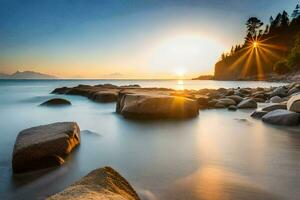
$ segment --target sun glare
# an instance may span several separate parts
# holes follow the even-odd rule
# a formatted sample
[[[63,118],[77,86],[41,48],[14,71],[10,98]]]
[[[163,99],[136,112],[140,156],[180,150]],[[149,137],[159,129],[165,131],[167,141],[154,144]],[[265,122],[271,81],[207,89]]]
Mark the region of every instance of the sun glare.
[[[163,39],[157,42],[154,47],[150,62],[151,66],[155,67],[159,70],[171,74],[177,78],[188,77],[193,73],[198,73],[202,71],[208,71],[213,65],[214,67],[215,62],[224,49],[223,44],[205,35],[195,34],[184,34]]]
[[[253,48],[257,48],[259,45],[260,44],[256,41],[254,42],[253,43]]]

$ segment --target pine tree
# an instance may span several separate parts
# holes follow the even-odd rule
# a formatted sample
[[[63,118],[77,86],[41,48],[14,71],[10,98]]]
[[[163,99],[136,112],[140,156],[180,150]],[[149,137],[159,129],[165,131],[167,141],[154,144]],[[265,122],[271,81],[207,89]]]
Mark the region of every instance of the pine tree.
[[[260,28],[263,24],[263,22],[257,18],[255,17],[251,17],[247,20],[246,24],[247,28],[247,33],[251,35],[249,36],[255,37],[256,35],[256,30]],[[248,38],[248,35],[247,36]]]
[[[297,3],[296,7],[293,12],[291,16],[293,18],[298,18],[300,15],[300,5],[298,4]]]
[[[284,10],[281,17],[281,21],[280,25],[283,27],[287,27],[289,24],[289,20],[288,13],[285,11]]]

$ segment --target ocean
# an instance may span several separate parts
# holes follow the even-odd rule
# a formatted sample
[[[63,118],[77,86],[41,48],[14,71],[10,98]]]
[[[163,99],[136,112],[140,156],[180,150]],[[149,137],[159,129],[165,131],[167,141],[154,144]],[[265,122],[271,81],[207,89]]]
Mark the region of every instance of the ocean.
[[[49,94],[54,88],[65,86],[75,86],[79,84],[89,84],[93,85],[107,83],[118,85],[138,84],[144,87],[162,87],[178,89],[226,88],[247,87],[269,87],[282,85],[285,83],[263,82],[198,81],[180,80],[74,80],[0,80],[0,199],[43,199],[50,195],[60,191],[92,170],[104,166],[111,166],[119,172],[129,181],[139,194],[142,200],[186,200],[229,199],[299,199],[300,193],[300,131],[299,127],[281,127],[265,124],[261,121],[250,118],[250,113],[254,110],[239,110],[235,112],[229,112],[223,109],[201,110],[198,118],[177,121],[171,120],[150,120],[146,121],[126,119],[115,113],[115,103],[96,103],[84,97]],[[22,130],[31,127],[61,121],[74,121],[78,123],[82,131],[81,136],[81,145],[69,156],[63,166],[47,170],[21,175],[13,175],[11,165],[13,147],[17,134]],[[65,98],[72,102],[72,106],[55,108],[37,106],[46,100],[57,96]]]

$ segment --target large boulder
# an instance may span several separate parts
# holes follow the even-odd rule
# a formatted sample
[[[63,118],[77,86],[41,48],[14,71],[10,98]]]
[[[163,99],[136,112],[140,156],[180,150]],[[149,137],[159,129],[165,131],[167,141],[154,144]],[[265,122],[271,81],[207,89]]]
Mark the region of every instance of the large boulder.
[[[46,125],[39,126],[23,130],[18,135],[14,146],[12,162],[12,167],[14,172],[18,173],[60,165],[64,163],[64,157],[71,152],[73,148],[77,146],[80,142],[80,130],[78,125],[74,122],[59,122]]]
[[[148,93],[150,94],[128,94],[120,93],[118,99],[116,111],[126,117],[131,118],[137,118],[141,119],[150,118],[185,118],[196,117],[199,113],[199,106],[197,101],[187,98],[183,97],[162,95],[154,94]]]
[[[237,107],[240,109],[253,108],[257,108],[257,102],[252,99],[248,98],[250,99],[245,99],[239,103]]]
[[[287,109],[291,111],[298,112],[300,112],[300,94],[296,95],[295,95],[290,98],[287,103]]]
[[[300,114],[295,112],[288,111],[288,110],[279,109],[270,112],[266,114],[262,117],[262,120],[267,123],[278,125],[282,125],[289,126],[298,125],[299,123]]]
[[[71,102],[65,99],[59,98],[55,98],[48,100],[45,102],[39,105],[44,106],[62,106],[71,105]]]
[[[135,191],[126,179],[121,176],[120,174],[110,167],[105,167],[94,170],[87,175],[64,190],[46,199],[48,200],[87,200],[85,199],[92,200],[140,200],[140,199]]]

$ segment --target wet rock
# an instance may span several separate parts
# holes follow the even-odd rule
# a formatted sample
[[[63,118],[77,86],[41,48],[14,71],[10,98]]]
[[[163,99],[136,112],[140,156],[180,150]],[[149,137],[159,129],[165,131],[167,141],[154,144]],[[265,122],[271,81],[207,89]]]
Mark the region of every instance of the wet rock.
[[[261,119],[264,115],[268,113],[267,111],[263,111],[258,110],[254,111],[251,115],[251,117],[258,119]]]
[[[12,162],[13,171],[16,173],[20,173],[38,169],[46,168],[61,165],[64,161],[63,157],[70,153],[74,147],[76,147],[80,142],[80,130],[76,122],[59,122],[51,124],[39,126],[23,130],[18,135],[14,146]]]
[[[255,101],[261,103],[265,102],[265,100],[261,98],[251,98]]]
[[[281,97],[285,97],[287,94],[287,89],[285,87],[281,86],[279,87],[278,87],[275,89],[270,93],[270,97],[278,96]]]
[[[91,99],[94,101],[99,102],[104,102],[102,103],[109,102],[116,102],[118,94],[116,91],[98,91],[100,92],[96,92],[91,95],[90,98]]]
[[[85,199],[94,200],[141,200],[137,194],[128,181],[120,175],[120,174],[110,167],[105,167],[94,170],[87,175],[64,190],[46,199],[48,200],[70,200],[68,199],[77,200],[87,200]]]
[[[237,95],[233,95],[225,97],[233,100],[236,102],[236,104],[240,103],[243,99],[243,98]]]
[[[237,107],[240,109],[253,108],[257,108],[257,104],[256,101],[255,101],[252,99],[245,99],[239,103]]]
[[[291,88],[288,92],[287,95],[289,96],[293,94],[298,93],[300,92],[300,84],[299,86]]]
[[[200,109],[204,109],[209,107],[208,101],[209,103],[209,98],[206,96],[199,96],[201,97],[197,97],[196,99],[198,103]]]
[[[300,114],[295,112],[287,111],[289,110],[277,109],[279,110],[275,110],[268,113],[262,117],[262,120],[267,123],[278,125],[292,126],[297,125],[299,124],[299,120]]]
[[[118,98],[119,105],[117,106],[116,111],[126,117],[131,118],[145,119],[150,118],[148,119],[167,118],[189,118],[198,116],[199,112],[199,106],[197,101],[190,99],[182,97],[152,94],[141,94],[135,93],[137,94],[121,94],[121,97]]]
[[[236,111],[237,109],[238,108],[234,105],[230,105],[228,108],[229,111]]]
[[[236,105],[236,102],[233,100],[229,98],[224,98],[216,100],[218,101],[218,103],[222,104],[226,107],[230,106],[231,105]]]
[[[229,89],[225,92],[225,96],[229,96],[234,95],[234,90],[233,89]]]
[[[55,98],[48,100],[45,102],[39,105],[44,106],[62,106],[71,105],[71,102],[65,99],[59,98]]]
[[[273,103],[281,103],[283,101],[281,97],[277,96],[274,96],[270,98],[270,102]]]
[[[65,94],[72,88],[64,87],[60,87],[62,88],[57,88],[52,91],[51,93],[54,94]]]
[[[217,101],[217,102],[214,106],[214,108],[225,108],[226,106],[221,102]]]
[[[287,108],[289,111],[300,112],[300,93],[299,95],[295,95],[290,98],[287,103]]]
[[[214,99],[212,101],[211,99],[208,103],[209,107],[212,107],[210,108],[215,107],[216,103],[218,103],[218,101]]]
[[[263,108],[262,107],[262,111],[267,111],[268,112],[273,111],[278,109],[282,109],[286,110],[287,109],[287,105],[285,104],[279,103],[281,104],[275,104],[267,106]]]

